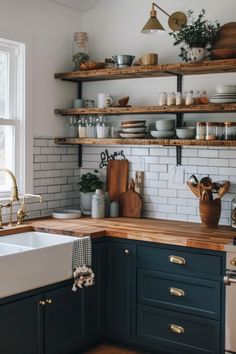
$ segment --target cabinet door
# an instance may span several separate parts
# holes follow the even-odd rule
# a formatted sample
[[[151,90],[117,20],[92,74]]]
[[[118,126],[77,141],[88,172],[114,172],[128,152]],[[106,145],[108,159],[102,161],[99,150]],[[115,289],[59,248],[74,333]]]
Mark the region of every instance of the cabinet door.
[[[107,261],[106,265],[107,269],[107,314],[106,325],[107,335],[111,338],[127,339],[131,334],[131,295],[132,263],[132,259],[131,248],[129,244],[121,242],[111,243],[107,244],[106,251]]]
[[[92,250],[92,268],[95,275],[95,283],[93,286],[89,287],[83,289],[84,305],[83,307],[84,311],[84,332],[85,340],[86,344],[90,344],[94,341],[99,339],[103,336],[104,332],[104,319],[105,315],[104,311],[105,305],[105,270],[104,243],[94,243]]]
[[[42,299],[42,296],[31,296],[33,297],[26,298],[22,300],[16,301],[0,306],[0,353],[5,354],[43,354],[43,338],[42,334],[43,322],[43,307],[39,304]]]
[[[81,345],[83,332],[82,327],[82,291],[80,288],[75,292],[72,291],[72,284],[46,293],[45,294],[45,299],[46,303],[45,308],[45,354],[67,354],[74,350],[78,349]]]

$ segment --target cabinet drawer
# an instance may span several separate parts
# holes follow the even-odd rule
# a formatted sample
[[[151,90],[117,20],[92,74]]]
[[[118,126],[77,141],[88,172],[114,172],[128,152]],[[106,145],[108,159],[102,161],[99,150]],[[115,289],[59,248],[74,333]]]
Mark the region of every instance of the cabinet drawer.
[[[137,333],[138,341],[147,347],[152,348],[156,351],[178,354],[214,354],[220,354],[220,322],[216,321],[188,315],[172,311],[164,310],[142,305],[138,305],[137,328]]]
[[[138,302],[144,304],[154,306],[162,307],[177,311],[194,314],[210,318],[220,319],[221,287],[220,282],[172,274],[149,270],[138,269],[137,276]]]
[[[151,268],[167,272],[174,273],[179,273],[187,275],[198,275],[202,277],[208,278],[220,276],[222,273],[222,259],[220,255],[208,254],[200,253],[196,253],[189,251],[184,251],[176,249],[171,249],[155,247],[145,246],[137,246],[137,261],[139,265],[147,265]]]

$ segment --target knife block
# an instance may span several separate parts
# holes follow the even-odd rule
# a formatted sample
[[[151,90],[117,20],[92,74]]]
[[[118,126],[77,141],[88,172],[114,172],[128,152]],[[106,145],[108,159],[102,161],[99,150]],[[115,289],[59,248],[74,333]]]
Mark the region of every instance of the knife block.
[[[221,212],[221,199],[217,198],[213,200],[199,200],[199,208],[201,221],[203,225],[212,228],[217,227],[220,218]]]

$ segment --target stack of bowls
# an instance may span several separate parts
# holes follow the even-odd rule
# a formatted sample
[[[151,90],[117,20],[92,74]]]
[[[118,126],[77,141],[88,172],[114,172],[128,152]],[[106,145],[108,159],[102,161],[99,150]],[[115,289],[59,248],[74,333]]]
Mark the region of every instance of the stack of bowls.
[[[120,131],[119,133],[121,138],[144,138],[146,134],[146,121],[144,120],[136,120],[132,121],[122,121],[121,124]]]
[[[152,131],[151,132],[151,136],[155,138],[162,139],[164,138],[169,139],[175,137],[175,120],[173,119],[161,119],[156,121],[156,129],[158,130]]]

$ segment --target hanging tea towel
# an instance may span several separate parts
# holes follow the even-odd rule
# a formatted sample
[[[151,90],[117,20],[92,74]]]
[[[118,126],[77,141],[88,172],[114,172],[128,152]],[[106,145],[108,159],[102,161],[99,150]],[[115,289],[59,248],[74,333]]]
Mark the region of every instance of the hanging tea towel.
[[[92,249],[91,240],[90,236],[86,236],[78,239],[74,241],[73,246],[73,254],[72,263],[74,274],[74,282],[72,290],[76,292],[78,287],[81,288],[84,286],[88,287],[93,285],[95,276],[91,268],[92,262]]]

